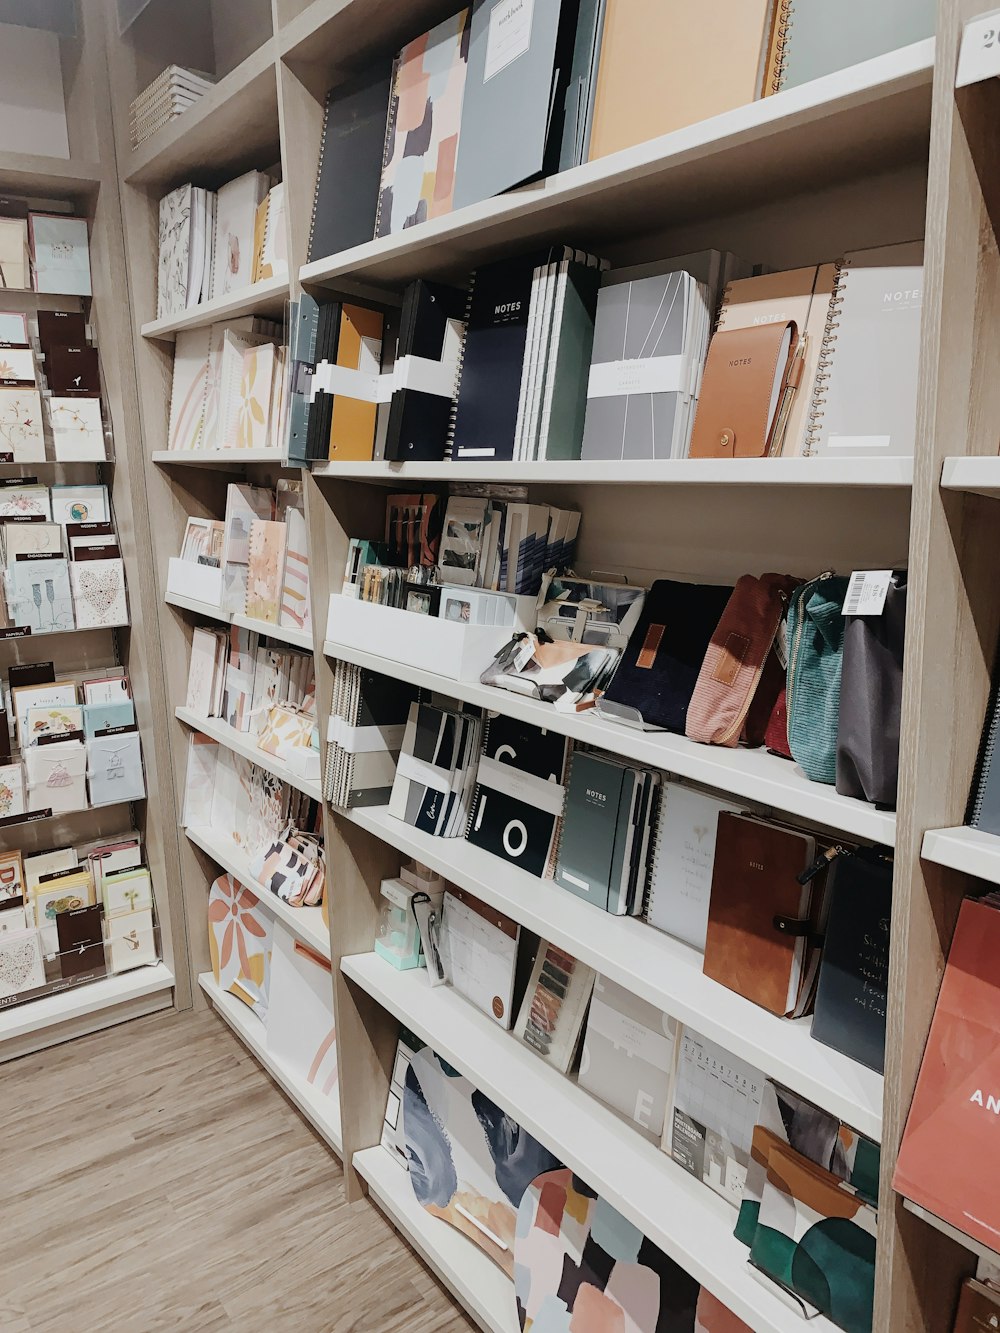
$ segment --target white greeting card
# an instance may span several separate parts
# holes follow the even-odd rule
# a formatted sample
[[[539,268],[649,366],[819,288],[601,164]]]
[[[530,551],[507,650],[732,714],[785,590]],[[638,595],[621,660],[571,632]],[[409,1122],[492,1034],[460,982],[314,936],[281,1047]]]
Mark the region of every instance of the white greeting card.
[[[51,497],[52,509],[50,517],[63,525],[88,522],[107,522],[110,518],[110,510],[107,487],[103,485],[80,486],[68,485],[56,485],[51,488]]]
[[[146,792],[142,765],[140,737],[137,731],[106,737],[92,738],[87,743],[87,768],[91,805],[95,807],[144,799]]]
[[[22,932],[13,931],[0,934],[0,998],[6,998],[45,985],[45,975],[42,957],[40,932],[26,929]]]
[[[0,518],[22,518],[38,515],[47,520],[53,519],[49,488],[42,485],[34,484],[0,489]]]
[[[49,808],[55,813],[87,808],[86,775],[86,753],[82,741],[61,741],[48,745],[34,745],[23,751],[27,778],[29,805],[32,810]]]
[[[137,967],[156,964],[158,957],[151,909],[147,909],[113,917],[108,920],[108,937],[111,950],[111,964],[113,973],[117,973]]]
[[[119,626],[128,624],[128,609],[125,588],[124,564],[120,557],[107,560],[75,560],[70,565],[71,579],[77,626],[81,629]]]
[[[18,763],[0,766],[0,820],[24,814],[26,809],[24,781],[21,765]]]
[[[35,292],[88,296],[92,295],[88,230],[86,219],[53,214],[33,213],[29,217],[34,274],[34,288]]]
[[[107,454],[100,398],[53,396],[49,401],[49,414],[56,460],[61,461],[103,461]]]
[[[7,599],[15,625],[30,627],[35,634],[62,632],[73,629],[75,624],[68,562],[62,557],[53,556],[40,559],[17,558],[8,569],[7,582]]]

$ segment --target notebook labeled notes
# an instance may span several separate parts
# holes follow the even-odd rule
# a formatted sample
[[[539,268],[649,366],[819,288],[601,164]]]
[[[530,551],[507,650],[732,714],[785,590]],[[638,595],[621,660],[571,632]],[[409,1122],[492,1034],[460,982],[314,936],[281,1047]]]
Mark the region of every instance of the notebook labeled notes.
[[[690,458],[754,458],[780,454],[792,400],[798,388],[802,372],[799,331],[794,320],[717,332],[712,339],[702,381],[700,397],[690,444]]]
[[[830,338],[821,359],[812,400],[811,423],[804,452],[830,457],[906,456],[914,454],[923,282],[923,245],[919,242],[848,254],[839,269],[826,325]]]

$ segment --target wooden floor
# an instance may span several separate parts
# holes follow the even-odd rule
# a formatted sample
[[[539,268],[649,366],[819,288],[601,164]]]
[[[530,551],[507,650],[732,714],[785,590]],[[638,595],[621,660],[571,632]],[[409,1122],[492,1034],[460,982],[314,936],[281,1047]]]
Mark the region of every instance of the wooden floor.
[[[0,1076],[4,1133],[0,1195],[4,1230],[0,1268],[0,1330],[4,1333],[86,1333],[258,1329],[307,1333],[464,1333],[473,1327],[373,1205],[344,1203],[340,1165],[214,1014],[190,1014],[148,1017],[5,1065]]]

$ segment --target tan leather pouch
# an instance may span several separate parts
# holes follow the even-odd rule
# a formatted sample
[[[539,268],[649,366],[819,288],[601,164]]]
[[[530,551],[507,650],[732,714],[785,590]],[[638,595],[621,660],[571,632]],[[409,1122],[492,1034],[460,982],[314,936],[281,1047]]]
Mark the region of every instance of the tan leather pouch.
[[[798,366],[798,330],[794,321],[717,332],[712,339],[704,372],[689,454],[693,458],[761,457],[780,450],[780,437],[787,419],[791,393],[795,392],[793,380]],[[779,383],[777,406],[773,419],[771,410],[777,379]],[[782,363],[786,334],[790,328],[791,337]]]

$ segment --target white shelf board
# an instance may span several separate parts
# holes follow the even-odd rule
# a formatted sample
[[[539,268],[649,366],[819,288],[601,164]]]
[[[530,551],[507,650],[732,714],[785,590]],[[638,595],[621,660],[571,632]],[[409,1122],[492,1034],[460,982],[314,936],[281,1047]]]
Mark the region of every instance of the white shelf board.
[[[323,1140],[342,1158],[343,1150],[338,1098],[328,1097],[288,1070],[280,1059],[267,1049],[265,1026],[248,1006],[219,987],[211,973],[199,975],[198,982],[215,1009],[273,1080],[284,1092]]]
[[[0,1042],[11,1040],[96,1013],[174,987],[174,975],[162,961],[154,966],[141,968],[70,988],[62,992],[14,1007],[0,1010]]]
[[[344,957],[342,972],[459,1070],[697,1280],[704,1285],[758,1333],[802,1333],[802,1318],[754,1277],[747,1262],[748,1250],[732,1235],[737,1211],[563,1074],[553,1068],[448,987],[430,988],[425,969],[400,972],[373,953]],[[832,1333],[833,1325],[823,1317],[808,1322],[811,1333]]]
[[[419,481],[450,482],[484,482],[615,485],[764,486],[840,488],[907,489],[912,485],[913,459],[904,457],[871,459],[795,458],[764,459],[683,459],[642,462],[583,460],[485,463],[446,461],[399,463],[380,461],[324,463],[313,467],[314,477],[353,480],[390,485]]]
[[[165,597],[166,603],[175,607],[193,612],[226,625],[231,624],[248,629],[282,642],[312,652],[313,640],[311,633],[293,628],[263,622],[239,613],[231,613],[216,605],[168,592]]]
[[[810,781],[796,764],[760,749],[734,749],[700,744],[666,732],[646,732],[600,719],[590,710],[581,714],[564,712],[542,702],[474,682],[461,682],[329,640],[323,645],[327,657],[344,660],[471,704],[548,729],[671,773],[798,816],[816,824],[889,846],[895,845],[896,814],[879,810],[864,801],[838,795],[833,786]]]
[[[36,197],[88,196],[97,192],[102,179],[102,166],[96,162],[17,152],[0,152],[0,187],[5,193],[22,191]]]
[[[208,855],[245,887],[256,895],[265,911],[282,922],[295,937],[326,959],[330,960],[331,952],[329,931],[319,907],[293,907],[279,898],[257,880],[251,873],[248,859],[232,839],[221,834],[214,828],[189,826],[184,830],[188,839]]]
[[[174,714],[183,724],[204,734],[300,791],[317,801],[324,800],[320,783],[296,775],[285,762],[259,749],[254,736],[237,730],[219,718],[204,718],[185,707],[177,707]]]
[[[902,1197],[902,1203],[904,1208],[938,1231],[980,1258],[988,1261],[994,1265],[1000,1264],[1000,1252],[993,1250],[909,1199]]]
[[[499,1267],[467,1237],[443,1220],[432,1215],[416,1201],[407,1171],[380,1145],[354,1153],[354,1168],[368,1186],[371,1195],[394,1224],[442,1282],[448,1287],[480,1327],[490,1333],[520,1333],[513,1283]]]
[[[969,492],[993,498],[1000,498],[1000,456],[994,455],[978,456],[948,457],[944,459],[941,482],[941,488]]]
[[[920,855],[925,859],[995,884],[1000,884],[1000,836],[967,827],[926,830],[924,836]]]
[[[173,342],[179,331],[201,327],[251,314],[282,318],[289,295],[289,280],[287,275],[263,280],[187,309],[181,314],[163,317],[143,324],[140,331],[143,337]]]
[[[596,250],[629,234],[643,236],[697,218],[705,218],[808,190],[926,158],[934,41],[927,39],[523,187],[305,265],[300,272],[301,282],[335,286],[340,279],[397,286],[413,278],[464,272],[514,247],[571,236],[575,245]]]
[[[389,815],[387,806],[351,810],[351,821],[513,918],[529,929],[755,1066],[877,1141],[881,1138],[883,1077],[810,1037],[811,1019],[787,1020],[771,1014],[703,974],[702,953],[635,918],[612,916],[560,888],[554,881],[540,879],[459,838],[436,838]]]
[[[250,464],[269,464],[280,467],[287,467],[287,461],[278,450],[272,449],[227,450],[166,450],[154,451],[151,456],[152,461],[160,466],[197,467],[226,472],[240,472]]]

